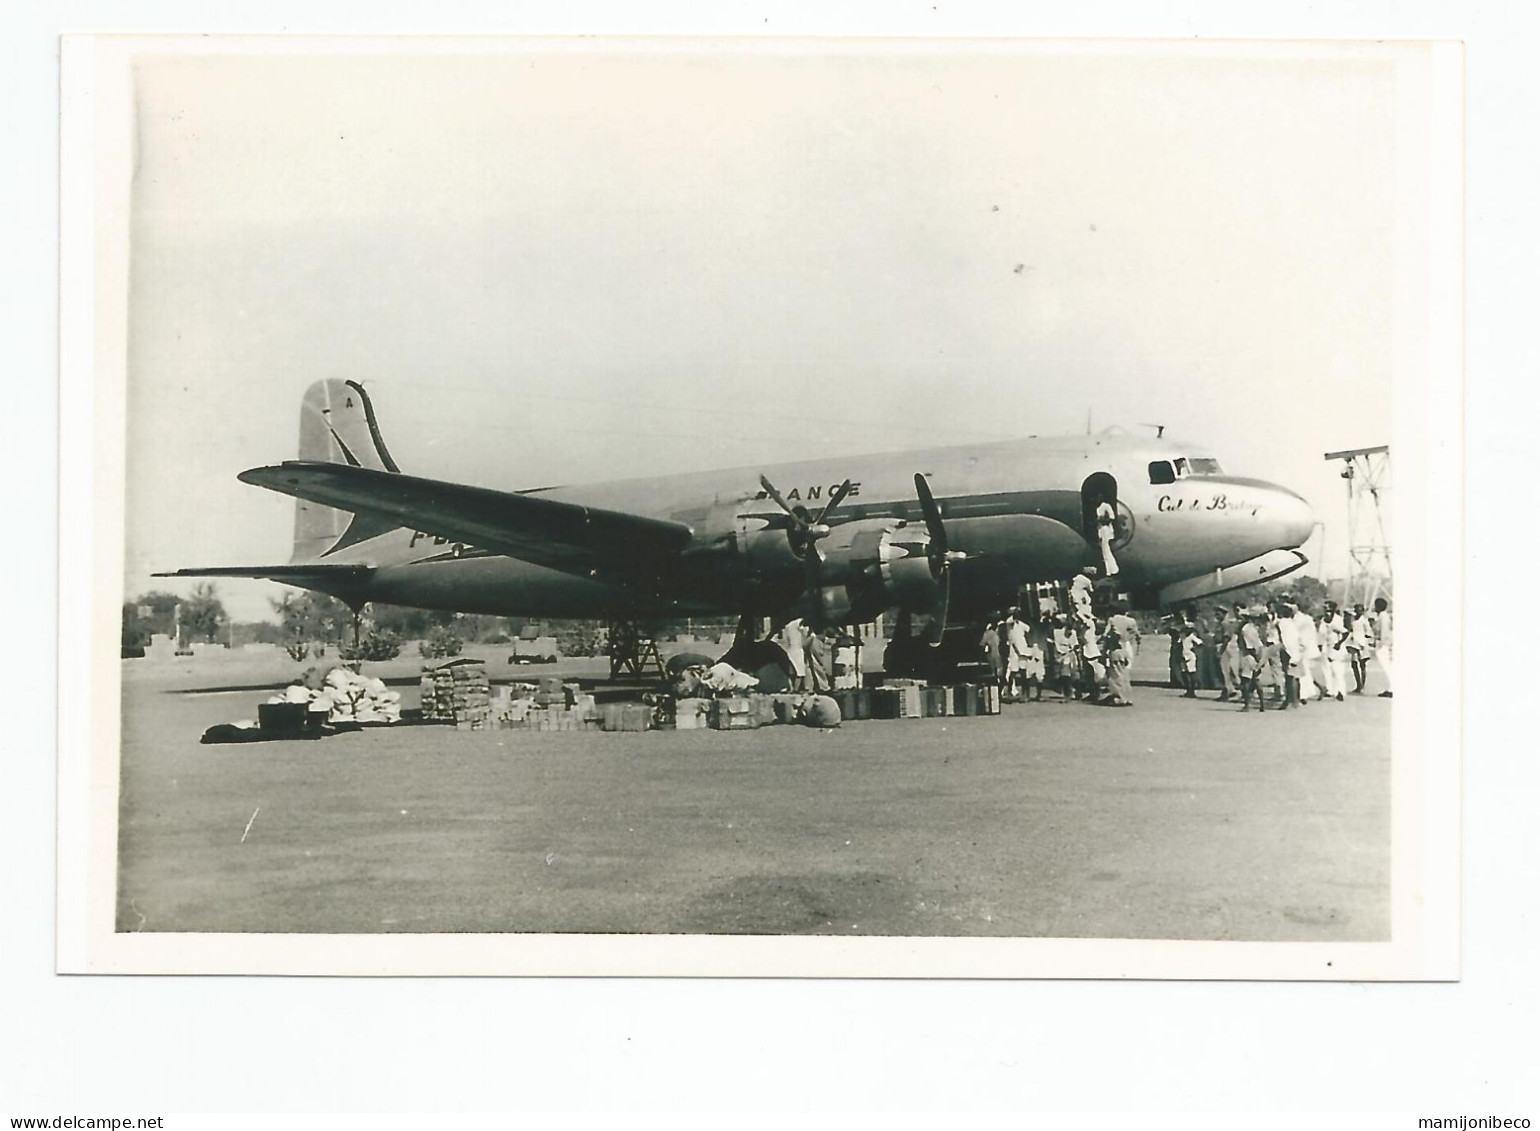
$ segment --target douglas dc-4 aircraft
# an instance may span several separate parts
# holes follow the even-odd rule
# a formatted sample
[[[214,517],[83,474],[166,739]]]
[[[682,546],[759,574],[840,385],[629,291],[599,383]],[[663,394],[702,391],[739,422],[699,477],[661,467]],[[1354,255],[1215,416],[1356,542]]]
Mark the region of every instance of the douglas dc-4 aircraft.
[[[1095,515],[1103,501],[1115,508],[1113,585],[1138,608],[1157,608],[1288,574],[1307,561],[1299,550],[1316,524],[1306,500],[1275,484],[1227,475],[1197,447],[1121,433],[1041,438],[562,487],[504,491],[409,475],[399,469],[383,441],[369,396],[356,381],[324,380],[311,386],[302,401],[298,460],[243,471],[239,479],[298,499],[292,559],[287,564],[183,569],[164,576],[257,577],[333,594],[357,610],[370,601],[475,613],[626,620],[724,614],[835,625],[864,623],[891,609],[929,619],[906,661],[890,652],[888,668],[917,670],[925,653],[974,658],[980,622],[1016,600],[1023,584],[1064,579],[1103,562]]]

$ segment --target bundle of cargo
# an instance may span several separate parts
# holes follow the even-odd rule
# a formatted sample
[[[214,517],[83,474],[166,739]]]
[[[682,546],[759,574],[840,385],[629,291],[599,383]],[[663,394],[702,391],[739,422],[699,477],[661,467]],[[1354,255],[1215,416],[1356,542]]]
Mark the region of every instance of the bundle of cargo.
[[[600,706],[603,731],[616,732],[622,731],[637,732],[645,731],[651,728],[653,720],[653,708],[641,703],[609,703]]]
[[[529,713],[524,724],[526,728],[542,732],[573,732],[589,729],[583,711],[579,708],[554,705],[548,705],[543,707],[536,706]]]
[[[389,724],[399,722],[401,717],[399,692],[390,691],[381,680],[365,677],[344,667],[336,667],[326,674],[319,689],[293,683],[279,695],[271,697],[264,706],[286,705],[291,708],[303,706],[310,718],[302,725],[302,729],[317,730],[322,722],[333,725],[354,724]],[[293,726],[293,722],[277,723],[278,718],[297,719],[297,712],[268,711],[267,715],[274,720],[274,727]]]
[[[452,721],[460,728],[474,730],[488,728],[492,718],[490,686],[484,662],[461,660],[422,671],[421,683],[423,716],[428,719]]]

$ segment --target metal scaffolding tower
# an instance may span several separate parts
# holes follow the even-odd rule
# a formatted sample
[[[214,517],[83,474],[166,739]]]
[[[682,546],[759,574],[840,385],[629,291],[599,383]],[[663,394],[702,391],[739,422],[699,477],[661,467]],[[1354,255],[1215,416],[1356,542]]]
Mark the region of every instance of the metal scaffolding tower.
[[[1389,593],[1392,585],[1391,545],[1387,525],[1390,507],[1391,469],[1388,444],[1372,447],[1325,453],[1325,460],[1340,460],[1343,464],[1341,475],[1348,489],[1348,548],[1351,561],[1351,570],[1343,600],[1349,606],[1360,603],[1369,608],[1376,597]]]

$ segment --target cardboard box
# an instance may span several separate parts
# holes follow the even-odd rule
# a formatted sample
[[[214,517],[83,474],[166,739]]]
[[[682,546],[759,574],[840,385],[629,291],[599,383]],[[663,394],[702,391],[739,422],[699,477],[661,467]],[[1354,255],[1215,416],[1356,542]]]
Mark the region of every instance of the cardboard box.
[[[746,698],[726,698],[712,700],[710,719],[711,729],[722,730],[736,730],[757,729],[760,725],[760,717],[752,702]]]
[[[703,698],[684,698],[674,701],[674,724],[677,729],[702,729],[707,727],[710,701]]]

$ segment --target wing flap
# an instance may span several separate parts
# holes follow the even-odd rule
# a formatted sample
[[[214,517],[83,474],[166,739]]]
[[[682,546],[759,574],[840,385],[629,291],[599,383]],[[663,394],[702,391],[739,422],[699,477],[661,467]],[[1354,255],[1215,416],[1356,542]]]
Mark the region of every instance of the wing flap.
[[[326,462],[288,461],[281,464],[250,469],[238,477],[244,482],[338,509],[386,516],[414,530],[569,572],[588,572],[597,568],[622,573],[643,571],[649,563],[678,553],[689,544],[694,532],[683,523],[568,503],[532,494],[520,494]]]

